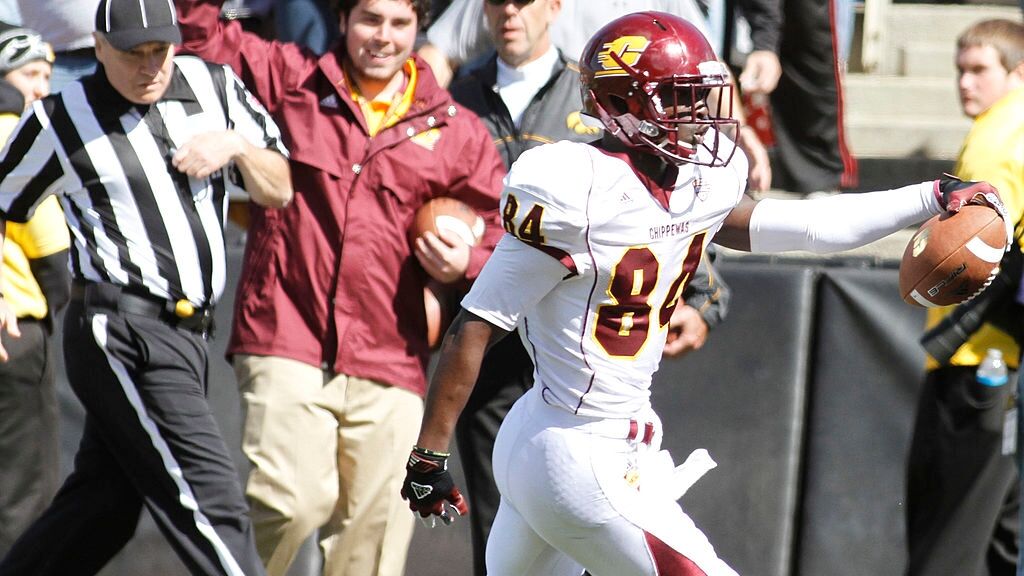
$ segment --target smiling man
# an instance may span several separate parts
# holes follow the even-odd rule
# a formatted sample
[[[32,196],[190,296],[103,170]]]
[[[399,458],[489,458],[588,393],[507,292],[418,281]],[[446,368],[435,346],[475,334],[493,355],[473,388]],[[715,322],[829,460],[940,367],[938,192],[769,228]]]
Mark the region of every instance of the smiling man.
[[[399,499],[403,468],[423,411],[428,356],[423,291],[429,276],[445,284],[474,279],[501,234],[496,212],[504,168],[485,127],[474,114],[454,103],[412,48],[429,8],[427,0],[345,0],[334,3],[341,40],[320,58],[292,44],[267,42],[218,17],[221,0],[177,0],[185,50],[233,67],[282,127],[291,152],[296,201],[281,213],[254,209],[228,353],[232,356],[246,413],[243,450],[253,466],[247,484],[259,551],[271,575],[284,575],[304,540],[318,529],[324,575],[401,576],[415,520]],[[420,205],[437,196],[457,197],[484,215],[489,227],[481,245],[471,248],[455,234],[427,235],[410,246],[406,231]]]

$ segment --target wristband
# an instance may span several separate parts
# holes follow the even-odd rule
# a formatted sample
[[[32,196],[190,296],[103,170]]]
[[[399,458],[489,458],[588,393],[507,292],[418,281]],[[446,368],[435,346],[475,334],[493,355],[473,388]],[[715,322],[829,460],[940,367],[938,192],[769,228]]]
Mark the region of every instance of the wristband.
[[[440,452],[422,448],[418,446],[414,446],[412,451],[429,457],[438,458],[442,458],[446,459],[450,457],[450,453],[444,452]]]

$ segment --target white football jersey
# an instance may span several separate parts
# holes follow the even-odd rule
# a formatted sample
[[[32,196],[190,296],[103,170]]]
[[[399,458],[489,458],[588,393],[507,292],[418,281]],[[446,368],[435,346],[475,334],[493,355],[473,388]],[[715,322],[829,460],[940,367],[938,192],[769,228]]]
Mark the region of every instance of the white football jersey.
[[[506,329],[518,328],[535,365],[535,386],[541,387],[548,402],[585,416],[624,417],[649,409],[649,389],[653,373],[657,370],[666,338],[669,318],[709,241],[745,191],[747,161],[739,150],[728,167],[719,168],[682,165],[667,207],[647,189],[627,162],[587,144],[560,142],[528,150],[515,163],[506,177],[501,206],[506,235],[462,304],[465,309]],[[537,251],[523,249],[527,244],[559,260],[564,266],[537,266]],[[527,252],[533,259],[532,269],[522,269],[530,259],[515,256]],[[529,296],[534,284],[543,293]]]

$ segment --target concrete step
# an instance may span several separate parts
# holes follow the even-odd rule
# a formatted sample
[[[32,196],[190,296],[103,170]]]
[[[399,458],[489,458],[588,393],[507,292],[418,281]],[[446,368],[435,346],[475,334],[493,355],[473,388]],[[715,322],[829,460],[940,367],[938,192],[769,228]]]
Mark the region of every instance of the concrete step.
[[[952,80],[956,78],[957,72],[955,64],[955,50],[954,42],[944,41],[911,41],[900,47],[897,52],[897,73],[901,76],[943,78]]]
[[[954,78],[919,78],[857,74],[848,74],[845,81],[845,122],[849,144],[855,156],[863,158],[930,158],[944,160],[955,159],[961,143],[971,124],[970,120],[964,117],[960,107]]]
[[[944,78],[888,76],[850,73],[844,77],[846,118],[867,118],[880,115],[884,116],[945,117],[962,115],[961,111],[955,77],[951,75]]]
[[[971,125],[970,120],[959,116],[944,118],[923,118],[903,116],[875,116],[847,117],[846,124],[847,142],[854,156],[860,158],[925,158],[943,160],[952,160],[956,158],[961,144]]]
[[[930,75],[944,75],[945,68],[930,70],[928,58],[951,63],[955,42],[960,33],[975,22],[992,18],[1021,19],[1021,11],[1019,7],[1007,5],[892,4],[889,8],[882,40],[886,46],[877,73],[889,75],[926,72]],[[927,60],[922,70],[922,59]]]

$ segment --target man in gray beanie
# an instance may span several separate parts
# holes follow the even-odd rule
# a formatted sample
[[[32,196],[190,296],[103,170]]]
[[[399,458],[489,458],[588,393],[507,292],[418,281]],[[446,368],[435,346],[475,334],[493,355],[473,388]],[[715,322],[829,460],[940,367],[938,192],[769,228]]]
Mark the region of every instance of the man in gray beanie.
[[[57,198],[47,198],[26,224],[8,224],[3,244],[3,262],[0,292],[17,318],[18,336],[0,331],[0,344],[9,356],[0,364],[0,462],[5,463],[0,469],[0,558],[6,553],[16,538],[46,507],[58,488],[60,475],[58,423],[59,411],[56,391],[54,351],[52,337],[57,314],[69,300],[70,283],[67,261],[70,238]],[[35,31],[0,23],[0,145],[7,140],[26,108],[49,93],[54,52]]]

